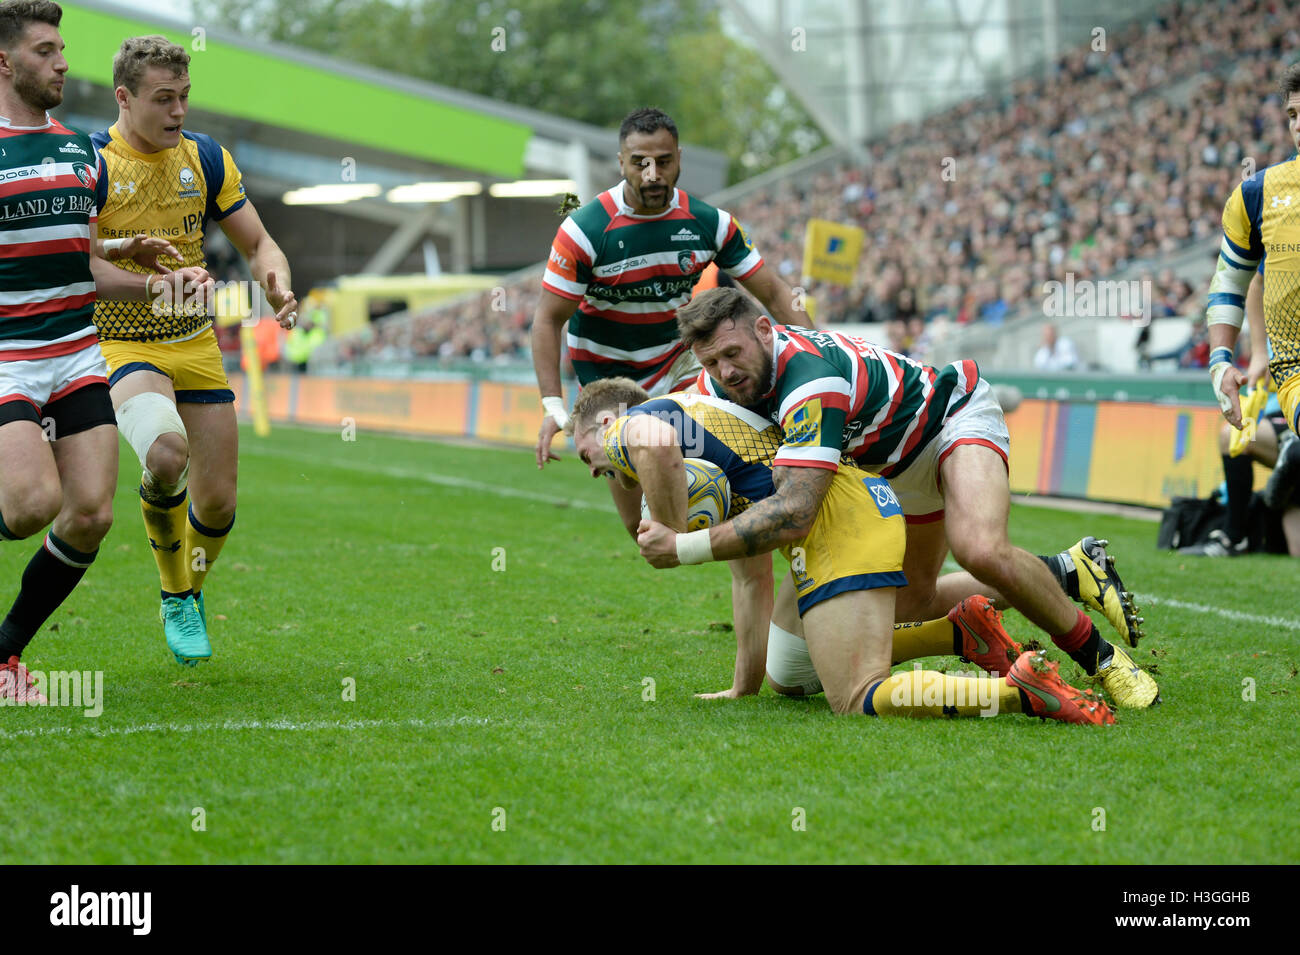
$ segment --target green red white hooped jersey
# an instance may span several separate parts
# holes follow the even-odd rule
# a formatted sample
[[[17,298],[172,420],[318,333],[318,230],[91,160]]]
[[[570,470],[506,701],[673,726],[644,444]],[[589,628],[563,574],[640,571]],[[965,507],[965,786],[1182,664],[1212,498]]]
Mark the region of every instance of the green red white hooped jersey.
[[[555,234],[542,288],[579,304],[568,324],[566,347],[580,383],[626,375],[651,391],[685,350],[674,322],[676,309],[687,303],[702,272],[713,261],[735,279],[747,279],[764,263],[735,217],[677,189],[666,211],[652,216],[637,216],[624,200],[622,181],[569,215]]]
[[[772,390],[748,408],[782,426],[785,440],[772,466],[809,466],[837,470],[841,454],[850,455],[858,466],[890,478],[906,469],[956,412],[966,406],[980,379],[976,362],[964,359],[937,370],[853,336],[792,326],[774,326],[773,356],[775,379]],[[702,392],[733,401],[722,386],[703,371],[697,380]]]
[[[88,136],[47,117],[47,123],[39,127],[16,127],[0,117],[0,361],[36,359],[71,354],[98,342],[92,316],[96,292],[90,265],[91,243],[95,236],[97,213],[94,191],[103,169]]]

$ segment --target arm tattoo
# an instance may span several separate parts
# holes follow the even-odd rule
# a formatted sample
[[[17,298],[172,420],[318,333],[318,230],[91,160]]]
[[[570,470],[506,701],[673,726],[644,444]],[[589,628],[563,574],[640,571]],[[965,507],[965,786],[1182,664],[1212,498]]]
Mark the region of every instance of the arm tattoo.
[[[750,508],[733,520],[735,533],[745,545],[747,555],[751,556],[776,549],[796,538],[791,536],[791,531],[810,527],[821,504],[834,473],[821,467],[774,468],[775,494]]]

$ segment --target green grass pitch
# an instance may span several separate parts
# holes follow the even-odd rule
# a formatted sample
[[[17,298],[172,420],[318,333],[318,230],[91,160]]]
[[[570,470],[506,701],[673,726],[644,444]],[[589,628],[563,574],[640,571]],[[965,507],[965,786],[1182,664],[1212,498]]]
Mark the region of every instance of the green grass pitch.
[[[194,670],[178,667],[166,651],[158,618],[157,580],[133,491],[139,470],[124,445],[115,524],[86,580],[34,641],[23,661],[32,669],[103,671],[103,714],[93,719],[72,708],[0,708],[0,863],[293,862],[961,862],[1272,863],[1300,861],[1292,816],[1298,782],[1300,563],[1283,558],[1191,559],[1155,550],[1153,523],[1016,506],[1012,538],[1035,553],[1059,550],[1086,533],[1109,537],[1127,585],[1140,594],[1148,635],[1135,658],[1157,669],[1165,704],[1148,712],[1121,711],[1115,728],[1072,727],[1018,716],[962,720],[833,718],[822,698],[798,702],[764,694],[740,701],[698,701],[692,694],[728,687],[733,659],[728,572],[720,565],[655,572],[642,562],[614,518],[607,491],[572,456],[538,474],[529,453],[279,428],[268,441],[243,432],[238,523],[205,591],[215,658]],[[7,607],[35,541],[0,546],[0,599]],[[1021,641],[1037,633],[1015,612],[1006,626]]]

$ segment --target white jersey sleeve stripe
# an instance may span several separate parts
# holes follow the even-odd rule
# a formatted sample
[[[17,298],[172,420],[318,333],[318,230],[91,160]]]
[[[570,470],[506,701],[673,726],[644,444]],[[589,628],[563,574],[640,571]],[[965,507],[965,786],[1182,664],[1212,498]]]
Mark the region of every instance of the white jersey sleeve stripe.
[[[805,383],[791,392],[782,403],[779,412],[780,416],[783,420],[791,409],[814,395],[826,392],[832,392],[851,397],[851,385],[842,378],[834,377],[826,377],[813,380]]]
[[[57,299],[84,295],[96,292],[94,282],[83,282],[52,288],[6,291],[0,291],[0,306],[32,304],[48,302]]]
[[[585,294],[587,286],[569,280],[548,268],[544,280],[545,284],[560,292],[566,292],[579,298]]]
[[[49,226],[26,229],[0,230],[0,245],[15,245],[62,239],[90,239],[89,225],[67,224],[65,225]]]
[[[586,256],[587,264],[591,264],[595,259],[595,250],[587,237],[570,216],[565,219],[561,226],[562,230]]]

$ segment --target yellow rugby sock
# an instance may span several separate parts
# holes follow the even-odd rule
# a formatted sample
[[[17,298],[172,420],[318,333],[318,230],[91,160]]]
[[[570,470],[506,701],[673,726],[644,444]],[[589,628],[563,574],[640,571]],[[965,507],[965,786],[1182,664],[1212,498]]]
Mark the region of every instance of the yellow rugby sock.
[[[223,529],[210,528],[198,521],[191,505],[185,527],[185,551],[188,556],[188,572],[189,586],[196,595],[201,591],[207,575],[225,543],[234,523],[234,514]]]
[[[894,623],[892,660],[894,665],[921,657],[954,655],[955,626],[946,616],[932,621]]]
[[[185,596],[191,592],[188,571],[187,555],[182,546],[183,529],[186,507],[186,493],[183,489],[179,494],[155,504],[143,499],[144,491],[141,487],[141,508],[148,539],[159,570],[162,591],[164,596]]]
[[[869,689],[862,708],[866,715],[895,715],[920,717],[993,715],[1010,712],[1021,712],[1022,707],[1019,689],[1005,679],[985,676],[973,677],[955,677],[935,671],[916,669],[893,674]]]

